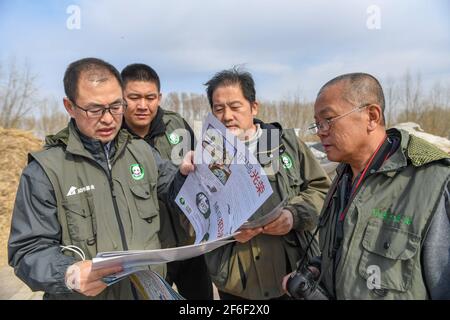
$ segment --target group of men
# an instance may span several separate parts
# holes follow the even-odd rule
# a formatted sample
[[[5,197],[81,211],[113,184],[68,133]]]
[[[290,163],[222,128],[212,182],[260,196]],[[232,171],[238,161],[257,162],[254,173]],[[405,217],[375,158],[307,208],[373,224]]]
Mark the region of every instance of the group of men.
[[[283,202],[279,217],[262,227],[241,230],[235,237],[235,241],[202,256],[150,268],[166,277],[186,299],[213,299],[212,280],[221,299],[290,299],[289,282],[301,263],[314,272],[315,280],[329,299],[450,299],[450,156],[427,142],[396,129],[386,130],[384,119],[384,95],[379,82],[370,74],[354,73],[336,77],[321,87],[314,106],[315,123],[309,129],[319,136],[329,160],[340,162],[333,184],[307,147],[296,135],[293,129],[283,128],[278,122],[266,123],[257,118],[259,108],[253,79],[250,73],[237,69],[217,72],[206,84],[206,91],[212,114],[246,145],[266,171],[273,193],[254,215],[261,216]],[[121,267],[92,270],[92,259],[101,251],[165,248],[190,244],[194,240],[187,219],[173,202],[187,175],[195,169],[191,151],[195,145],[195,137],[190,127],[180,115],[160,108],[162,96],[159,76],[151,67],[143,64],[130,64],[119,73],[115,67],[100,59],[87,58],[70,63],[64,75],[64,105],[71,118],[67,127],[46,140],[44,150],[29,155],[29,163],[22,173],[13,214],[8,249],[9,262],[15,272],[31,289],[45,291],[45,299],[140,299],[139,293],[128,278],[107,287],[101,278],[121,271]],[[76,286],[70,281],[76,272]]]

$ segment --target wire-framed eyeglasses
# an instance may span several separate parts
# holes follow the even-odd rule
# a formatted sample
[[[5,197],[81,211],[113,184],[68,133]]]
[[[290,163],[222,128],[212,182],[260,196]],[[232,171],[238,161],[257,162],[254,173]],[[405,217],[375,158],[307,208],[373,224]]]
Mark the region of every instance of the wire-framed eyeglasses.
[[[353,109],[341,115],[329,118],[319,122],[316,122],[308,126],[307,131],[311,134],[317,134],[321,131],[323,132],[327,132],[331,127],[334,122],[356,111],[360,111],[365,108],[372,104],[368,103],[367,103],[366,104],[356,107]]]

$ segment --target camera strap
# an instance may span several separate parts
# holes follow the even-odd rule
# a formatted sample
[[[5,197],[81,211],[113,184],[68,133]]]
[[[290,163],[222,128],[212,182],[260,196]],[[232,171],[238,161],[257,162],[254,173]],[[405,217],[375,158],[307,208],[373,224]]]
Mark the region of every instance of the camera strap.
[[[387,158],[389,157],[392,143],[390,139],[385,136],[374,152],[365,166],[357,181],[353,185],[350,175],[350,167],[348,164],[336,185],[340,186],[338,198],[339,203],[336,221],[336,231],[332,253],[332,259],[335,260],[337,253],[341,246],[342,241],[344,237],[344,221],[350,207],[359,190],[362,188],[362,182],[367,178],[368,173],[372,173],[380,168]]]
[[[328,209],[332,201],[334,195],[338,186],[338,182],[332,186],[332,188],[328,194],[327,195],[324,204],[326,204],[326,209],[323,211],[328,213],[324,216],[319,217],[319,222],[311,238],[308,243],[303,256],[298,266],[297,270],[298,272],[301,268],[301,267],[306,260],[308,252],[309,251],[311,250],[311,246],[319,231],[326,223],[328,219],[331,215],[331,211],[329,210]],[[343,171],[342,170],[337,178],[337,181],[339,181],[343,175]]]

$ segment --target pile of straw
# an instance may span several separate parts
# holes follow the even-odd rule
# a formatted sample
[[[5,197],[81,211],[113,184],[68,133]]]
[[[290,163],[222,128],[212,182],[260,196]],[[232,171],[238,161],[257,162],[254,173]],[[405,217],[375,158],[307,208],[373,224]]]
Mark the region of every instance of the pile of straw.
[[[42,141],[38,139],[30,132],[14,129],[6,129],[0,128],[0,266],[7,263],[7,242],[10,230],[10,222],[17,189],[21,173],[27,162],[27,153],[41,149],[42,145]]]

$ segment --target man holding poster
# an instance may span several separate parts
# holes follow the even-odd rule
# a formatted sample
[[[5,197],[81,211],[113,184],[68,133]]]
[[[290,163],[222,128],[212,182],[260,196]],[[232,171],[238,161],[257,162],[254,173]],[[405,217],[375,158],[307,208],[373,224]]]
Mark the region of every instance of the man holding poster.
[[[295,264],[303,254],[299,239],[304,236],[303,231],[314,229],[330,182],[327,176],[305,144],[297,138],[293,129],[283,129],[279,123],[265,123],[255,118],[258,112],[259,105],[256,100],[254,82],[250,73],[235,69],[220,71],[206,83],[209,102],[214,116],[233,134],[234,140],[227,137],[223,142],[222,154],[214,152],[214,158],[226,163],[231,158],[231,176],[225,184],[232,183],[234,170],[242,169],[250,174],[256,190],[264,195],[270,187],[273,191],[249,220],[255,222],[278,207],[278,213],[275,219],[262,226],[242,229],[234,238],[238,241],[221,247],[206,255],[207,262],[213,281],[218,288],[221,299],[270,299],[285,298],[281,283],[283,277],[288,270],[295,270]],[[233,146],[244,144],[246,148],[246,155],[239,154],[239,147],[234,154]],[[234,190],[238,198],[242,187]],[[251,169],[251,166],[264,168],[260,171]],[[265,180],[271,183],[263,190]],[[252,163],[251,158],[256,159],[257,163]],[[225,216],[231,213],[221,212]],[[220,182],[213,187],[220,187]],[[279,205],[285,201],[286,205]]]

